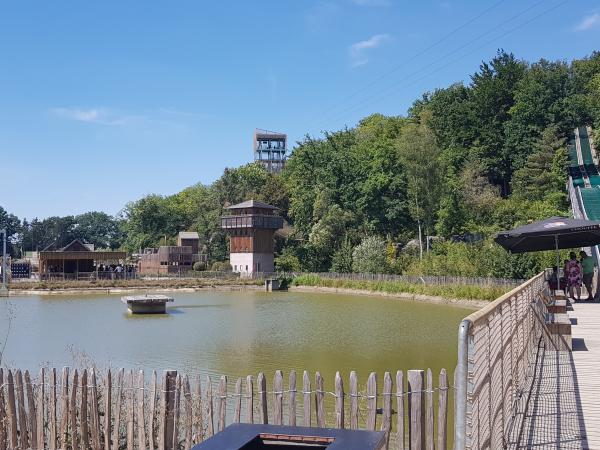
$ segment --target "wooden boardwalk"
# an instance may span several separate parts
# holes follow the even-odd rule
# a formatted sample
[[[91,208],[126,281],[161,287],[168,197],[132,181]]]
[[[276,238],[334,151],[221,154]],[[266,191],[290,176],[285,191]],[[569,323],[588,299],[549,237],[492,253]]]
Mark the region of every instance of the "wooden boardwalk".
[[[509,441],[509,449],[564,449],[583,450],[587,449],[600,450],[600,304],[577,303],[569,313],[572,322],[573,352],[559,351],[550,348],[542,349],[535,378],[530,388],[531,396],[529,402],[521,405],[517,419],[524,425],[515,430]]]

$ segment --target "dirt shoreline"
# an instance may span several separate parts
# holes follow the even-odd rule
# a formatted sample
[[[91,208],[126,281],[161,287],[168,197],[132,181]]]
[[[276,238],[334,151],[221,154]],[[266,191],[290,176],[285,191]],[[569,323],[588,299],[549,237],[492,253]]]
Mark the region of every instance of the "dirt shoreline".
[[[380,297],[390,297],[413,301],[436,304],[441,304],[467,308],[477,310],[489,304],[490,302],[483,300],[455,299],[450,299],[443,297],[420,294],[402,293],[389,293],[377,291],[343,288],[312,286],[290,286],[289,291],[294,292],[325,293],[333,293],[358,295]]]
[[[121,294],[139,292],[188,292],[211,291],[260,291],[265,290],[263,286],[247,284],[240,284],[238,285],[212,285],[192,287],[156,287],[150,286],[146,287],[142,286],[128,287],[97,287],[53,289],[19,289],[11,288],[9,291],[9,297],[24,295],[60,295],[83,294],[101,293],[106,294]]]

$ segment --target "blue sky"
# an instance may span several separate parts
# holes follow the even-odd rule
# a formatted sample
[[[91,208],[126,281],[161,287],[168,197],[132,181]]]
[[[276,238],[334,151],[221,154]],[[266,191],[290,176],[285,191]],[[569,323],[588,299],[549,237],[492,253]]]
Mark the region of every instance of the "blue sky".
[[[526,60],[580,58],[594,51],[600,41],[600,1],[578,0],[393,1],[389,0],[170,1],[1,1],[0,9],[0,206],[22,218],[72,214],[99,209],[115,215],[126,203],[149,193],[171,194],[197,182],[210,183],[220,176],[224,168],[238,166],[252,160],[251,139],[255,127],[287,132],[291,142],[323,130],[352,126],[369,113],[402,114],[423,92],[468,78],[483,60],[489,60],[500,46]]]

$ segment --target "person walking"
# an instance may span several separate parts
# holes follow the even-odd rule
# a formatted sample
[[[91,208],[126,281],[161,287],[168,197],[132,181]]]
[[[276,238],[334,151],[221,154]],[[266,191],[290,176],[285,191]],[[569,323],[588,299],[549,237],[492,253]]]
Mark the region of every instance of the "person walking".
[[[583,283],[586,288],[588,295],[587,301],[593,301],[594,297],[592,293],[592,286],[594,271],[595,264],[593,258],[586,253],[583,249],[579,254],[582,268],[582,277]]]
[[[575,252],[570,252],[569,256],[569,260],[566,265],[566,275],[568,280],[569,290],[569,294],[571,298],[575,298],[573,293],[574,289],[578,297],[574,300],[577,302],[581,301],[582,268],[580,263],[577,259],[577,256]]]

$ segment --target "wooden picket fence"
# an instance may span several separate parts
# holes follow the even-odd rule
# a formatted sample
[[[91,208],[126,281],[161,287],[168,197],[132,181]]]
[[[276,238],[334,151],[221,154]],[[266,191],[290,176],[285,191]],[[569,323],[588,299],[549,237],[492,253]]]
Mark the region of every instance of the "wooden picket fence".
[[[147,380],[143,371],[136,372],[119,369],[114,378],[111,370],[101,373],[94,369],[70,370],[64,367],[59,377],[56,369],[40,369],[38,378],[33,378],[28,371],[0,369],[0,450],[50,449],[81,450],[157,449],[162,450],[189,449],[232,423],[269,423],[277,425],[329,427],[385,431],[388,439],[386,448],[398,450],[447,450],[448,396],[449,388],[446,370],[440,371],[438,384],[435,388],[431,370],[408,370],[406,380],[403,371],[396,372],[395,381],[389,371],[384,374],[383,385],[378,385],[377,373],[371,373],[363,390],[355,372],[350,373],[348,391],[339,372],[335,376],[333,391],[326,391],[323,377],[317,372],[312,385],[308,372],[304,371],[302,380],[297,380],[295,371],[290,371],[286,390],[282,371],[276,371],[269,392],[264,374],[239,378],[229,388],[227,377],[221,376],[216,383],[208,376],[202,384],[200,375],[191,379],[174,371],[164,371],[160,383],[154,370]]]

